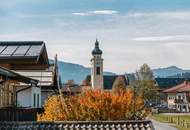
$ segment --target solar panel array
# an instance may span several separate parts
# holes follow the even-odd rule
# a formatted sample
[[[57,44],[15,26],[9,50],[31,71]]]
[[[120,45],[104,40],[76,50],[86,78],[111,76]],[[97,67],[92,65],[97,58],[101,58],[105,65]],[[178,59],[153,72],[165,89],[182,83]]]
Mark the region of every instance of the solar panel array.
[[[0,47],[0,57],[9,56],[38,56],[40,53],[42,45],[3,45],[1,46]]]

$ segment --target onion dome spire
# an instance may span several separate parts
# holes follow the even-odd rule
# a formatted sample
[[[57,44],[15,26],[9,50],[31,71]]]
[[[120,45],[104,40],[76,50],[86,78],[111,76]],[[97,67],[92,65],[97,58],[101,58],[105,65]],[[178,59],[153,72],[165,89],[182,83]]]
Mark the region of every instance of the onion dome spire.
[[[97,38],[96,37],[95,46],[95,47],[92,52],[92,55],[99,55],[97,54],[101,55],[102,53],[102,51],[99,47],[99,42]]]

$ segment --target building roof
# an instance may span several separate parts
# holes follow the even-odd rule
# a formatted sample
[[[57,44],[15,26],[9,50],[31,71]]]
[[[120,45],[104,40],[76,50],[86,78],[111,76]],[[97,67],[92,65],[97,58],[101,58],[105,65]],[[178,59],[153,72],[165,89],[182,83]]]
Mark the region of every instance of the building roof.
[[[104,75],[103,77],[103,81],[104,89],[111,90],[114,83],[118,76],[119,78],[119,76],[123,77],[126,84],[127,85],[129,85],[129,82],[125,75]],[[84,82],[88,84],[85,85],[87,85],[91,84],[91,77],[92,76],[88,75],[85,80],[89,80],[89,81]]]
[[[9,79],[24,83],[29,84],[36,84],[37,86],[38,80],[33,79],[19,74],[15,72],[0,66],[0,76],[2,76],[6,78],[7,79]]]
[[[104,83],[103,81],[104,85],[104,89],[110,89],[108,90],[112,89],[113,85],[115,81],[119,76],[123,77],[123,78],[127,86],[128,84],[126,77],[123,75],[104,75],[103,77]]]
[[[93,130],[103,129],[126,130],[155,130],[155,129],[151,121],[149,120],[130,120],[126,121],[124,120],[122,121],[69,121],[45,122],[6,122],[4,121],[0,122],[0,129],[8,129],[6,128],[13,129],[20,129],[18,128],[27,129],[44,129],[48,130],[53,129],[64,129],[62,130],[69,129],[74,129]]]
[[[138,81],[137,75],[134,73],[125,73],[125,76],[127,80],[129,86],[130,85],[134,85],[136,82],[137,81]]]
[[[178,92],[190,92],[190,85],[187,86],[178,90]]]
[[[169,93],[174,93],[179,92],[183,92],[188,89],[190,88],[190,83],[189,83],[186,81],[184,81],[184,82],[180,84],[165,90],[162,92]]]
[[[49,64],[47,53],[45,45],[46,44],[42,41],[0,41],[0,64],[36,64]]]
[[[95,47],[92,52],[92,55],[101,55],[102,54],[102,50],[100,50],[99,45],[99,43],[97,39],[96,38]]]
[[[170,88],[174,86],[178,85],[184,82],[185,81],[186,81],[190,82],[190,79],[182,78],[155,78],[155,81],[157,85],[158,85],[160,89],[165,89]]]

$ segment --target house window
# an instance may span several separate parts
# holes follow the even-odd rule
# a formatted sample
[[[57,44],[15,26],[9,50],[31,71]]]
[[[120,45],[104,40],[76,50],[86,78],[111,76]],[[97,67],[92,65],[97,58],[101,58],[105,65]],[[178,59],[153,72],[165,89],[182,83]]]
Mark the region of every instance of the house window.
[[[99,75],[100,75],[100,67],[96,67],[96,74]]]
[[[37,106],[39,109],[39,94],[37,94]]]
[[[34,92],[33,99],[33,107],[37,106],[36,105],[36,94]]]

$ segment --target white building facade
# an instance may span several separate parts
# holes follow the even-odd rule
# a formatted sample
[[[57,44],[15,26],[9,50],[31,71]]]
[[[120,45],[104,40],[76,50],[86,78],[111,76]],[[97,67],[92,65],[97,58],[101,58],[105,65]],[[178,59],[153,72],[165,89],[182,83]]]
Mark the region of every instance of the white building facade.
[[[177,111],[178,112],[190,112],[190,83],[189,83],[185,81],[184,83],[178,85],[168,89],[164,90],[165,93],[167,93],[167,104],[169,109],[173,109]]]

